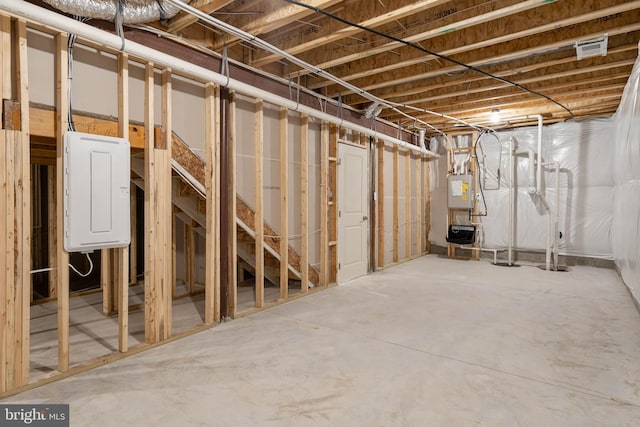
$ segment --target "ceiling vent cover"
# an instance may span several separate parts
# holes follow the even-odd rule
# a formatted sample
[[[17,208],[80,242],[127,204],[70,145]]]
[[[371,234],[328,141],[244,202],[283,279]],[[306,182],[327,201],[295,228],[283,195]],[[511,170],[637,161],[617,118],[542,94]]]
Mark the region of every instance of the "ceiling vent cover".
[[[584,41],[577,41],[575,45],[578,60],[589,57],[596,56],[606,56],[607,52],[608,34],[606,34],[602,37],[594,40]]]

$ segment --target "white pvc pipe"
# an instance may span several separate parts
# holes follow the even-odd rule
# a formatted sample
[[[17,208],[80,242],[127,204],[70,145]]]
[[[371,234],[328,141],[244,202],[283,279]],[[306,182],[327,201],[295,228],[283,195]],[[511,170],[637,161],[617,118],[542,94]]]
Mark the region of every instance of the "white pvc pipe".
[[[559,182],[559,162],[555,161],[550,162],[545,162],[543,166],[554,166],[555,179],[556,201],[555,209],[553,213],[554,220],[553,235],[554,233],[553,244],[553,260],[554,270],[557,270],[558,266],[559,236],[559,211],[560,205]],[[549,210],[549,216],[551,213]]]
[[[153,63],[161,67],[171,68],[174,72],[206,82],[212,82],[244,94],[256,97],[268,102],[347,128],[420,153],[434,157],[438,157],[435,153],[390,136],[378,133],[374,130],[365,127],[328,114],[231,78],[132,41],[126,41],[123,51],[130,55]],[[74,34],[83,39],[94,42],[117,51],[122,47],[122,41],[120,37],[67,17],[21,0],[0,0],[0,9],[11,15],[48,27],[54,30]]]
[[[513,250],[514,230],[514,210],[515,198],[513,192],[514,192],[515,170],[514,166],[513,145],[513,137],[509,137],[509,168],[510,172],[509,187],[509,199],[508,222],[508,264],[509,266],[513,265],[513,258],[512,254]]]
[[[536,174],[535,163],[535,152],[531,149],[527,149],[523,150],[515,151],[515,155],[527,154],[529,159],[529,165],[528,169],[529,171],[528,186],[528,190],[529,194],[536,194],[536,179],[535,172]]]

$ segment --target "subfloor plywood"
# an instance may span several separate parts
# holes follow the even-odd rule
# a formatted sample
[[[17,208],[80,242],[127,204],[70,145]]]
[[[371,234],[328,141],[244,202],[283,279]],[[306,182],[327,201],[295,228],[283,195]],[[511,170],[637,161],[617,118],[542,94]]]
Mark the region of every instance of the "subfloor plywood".
[[[429,425],[540,426],[640,425],[640,316],[615,271],[578,266],[565,273],[544,272],[536,267],[505,268],[493,266],[485,261],[460,261],[428,256],[217,326],[211,329],[81,374],[12,397],[3,402],[70,403],[72,425],[164,426],[191,425],[347,426],[352,425],[417,426]]]

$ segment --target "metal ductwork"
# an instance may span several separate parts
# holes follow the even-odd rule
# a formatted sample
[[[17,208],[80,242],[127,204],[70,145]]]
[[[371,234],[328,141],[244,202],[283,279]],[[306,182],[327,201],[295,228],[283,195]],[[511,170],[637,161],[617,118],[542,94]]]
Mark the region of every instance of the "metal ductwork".
[[[98,19],[109,21],[115,21],[120,8],[123,24],[136,24],[168,19],[176,15],[180,9],[164,0],[42,0],[47,4],[66,13],[83,17]],[[181,0],[185,3],[189,3],[191,0]]]

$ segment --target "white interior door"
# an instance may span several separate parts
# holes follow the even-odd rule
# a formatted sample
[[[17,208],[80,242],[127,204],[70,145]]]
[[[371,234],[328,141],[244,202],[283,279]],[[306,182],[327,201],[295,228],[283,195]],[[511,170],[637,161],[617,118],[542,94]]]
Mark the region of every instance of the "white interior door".
[[[367,149],[345,144],[339,144],[338,151],[339,162],[338,173],[339,192],[338,197],[338,282],[341,283],[366,274],[368,266],[367,235],[369,223],[368,216],[368,208]]]

